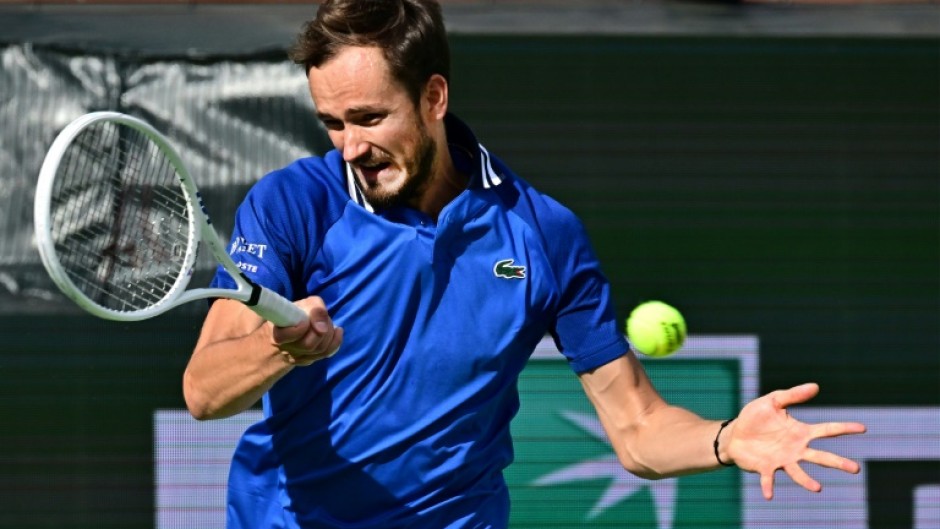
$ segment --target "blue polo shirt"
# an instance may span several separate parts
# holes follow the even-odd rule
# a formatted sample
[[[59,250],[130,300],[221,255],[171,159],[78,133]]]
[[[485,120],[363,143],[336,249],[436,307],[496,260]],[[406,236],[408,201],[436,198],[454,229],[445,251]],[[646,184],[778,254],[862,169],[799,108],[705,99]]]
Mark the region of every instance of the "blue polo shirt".
[[[469,178],[468,187],[441,211],[437,222],[418,211],[401,206],[377,211],[366,202],[340,152],[302,159],[259,180],[238,210],[230,252],[246,276],[292,299],[320,295],[336,324],[345,328],[344,343],[334,357],[288,372],[263,398],[264,419],[247,430],[234,453],[228,486],[228,525],[229,529],[330,528],[506,528],[509,516],[509,496],[501,471],[513,460],[509,425],[518,408],[517,378],[540,339],[549,332],[576,373],[596,368],[626,353],[628,347],[617,325],[609,288],[579,220],[570,211],[524,182],[479,144],[469,128],[453,116],[446,117],[447,135],[456,164]],[[220,270],[213,285],[235,287],[230,277]]]

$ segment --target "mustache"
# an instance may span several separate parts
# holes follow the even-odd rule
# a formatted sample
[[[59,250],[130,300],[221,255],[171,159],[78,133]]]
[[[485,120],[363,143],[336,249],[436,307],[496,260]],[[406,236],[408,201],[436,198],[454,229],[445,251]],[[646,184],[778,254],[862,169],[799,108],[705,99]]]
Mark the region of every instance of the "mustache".
[[[350,161],[354,165],[374,165],[382,163],[392,163],[392,157],[383,152],[374,152],[370,151]]]

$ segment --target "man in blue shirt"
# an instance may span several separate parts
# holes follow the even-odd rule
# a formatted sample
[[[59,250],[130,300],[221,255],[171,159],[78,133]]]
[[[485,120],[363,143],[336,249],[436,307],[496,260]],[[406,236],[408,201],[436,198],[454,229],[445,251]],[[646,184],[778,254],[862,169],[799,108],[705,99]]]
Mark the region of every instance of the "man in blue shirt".
[[[322,5],[299,39],[292,58],[305,67],[317,112],[336,148],[322,157],[305,158],[266,176],[254,186],[239,209],[230,252],[248,277],[294,300],[309,313],[309,320],[290,328],[275,328],[236,301],[218,300],[212,305],[184,378],[184,397],[194,418],[211,419],[237,414],[262,400],[265,419],[247,430],[234,454],[229,482],[228,528],[506,528],[510,504],[502,470],[513,460],[509,423],[519,407],[515,381],[540,338],[550,333],[579,377],[624,468],[643,477],[657,478],[710,470],[729,463],[760,474],[765,497],[772,497],[774,472],[779,469],[811,491],[821,487],[798,467],[801,460],[858,473],[859,465],[840,456],[807,448],[812,439],[864,431],[857,423],[804,424],[789,418],[785,407],[810,399],[819,388],[811,384],[769,394],[747,405],[733,423],[709,421],[662,401],[618,329],[609,287],[578,219],[559,203],[532,188],[487,151],[467,125],[448,112],[449,56],[440,7],[431,0],[338,0]],[[232,287],[231,278],[221,271],[213,283]]]

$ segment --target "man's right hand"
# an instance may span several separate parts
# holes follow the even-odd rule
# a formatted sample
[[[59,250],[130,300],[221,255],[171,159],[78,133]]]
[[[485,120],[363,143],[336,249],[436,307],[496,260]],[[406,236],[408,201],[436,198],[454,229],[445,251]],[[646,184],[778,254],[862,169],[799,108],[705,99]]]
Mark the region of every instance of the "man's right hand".
[[[314,296],[295,303],[310,316],[296,326],[278,328],[261,318],[241,302],[225,299],[216,300],[209,310],[197,343],[183,376],[183,393],[189,411],[196,419],[213,419],[231,416],[251,407],[281,378],[296,367],[308,366],[335,353],[343,342],[343,329],[334,326],[322,299]]]
[[[284,356],[285,361],[295,366],[308,366],[317,361],[331,356],[336,353],[342,343],[344,331],[341,327],[334,326],[322,299],[315,295],[295,303],[308,313],[308,319],[294,326],[288,327],[277,327],[270,323],[266,324],[271,328],[272,341]]]

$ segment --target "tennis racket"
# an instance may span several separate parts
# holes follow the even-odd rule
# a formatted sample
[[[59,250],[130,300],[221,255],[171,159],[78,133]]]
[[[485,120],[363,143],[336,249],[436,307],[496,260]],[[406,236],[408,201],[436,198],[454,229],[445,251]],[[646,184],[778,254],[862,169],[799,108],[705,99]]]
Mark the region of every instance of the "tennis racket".
[[[56,137],[41,166],[35,198],[34,223],[37,245],[44,266],[60,290],[87,312],[109,320],[136,321],[154,317],[191,300],[207,298],[227,298],[241,301],[265,319],[279,326],[293,326],[308,317],[302,310],[274,292],[252,282],[239,270],[213,227],[196,186],[176,151],[162,134],[142,120],[116,112],[94,112],[77,118]],[[186,290],[202,242],[238,285],[236,289],[206,288]]]

